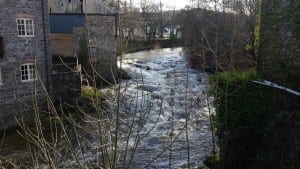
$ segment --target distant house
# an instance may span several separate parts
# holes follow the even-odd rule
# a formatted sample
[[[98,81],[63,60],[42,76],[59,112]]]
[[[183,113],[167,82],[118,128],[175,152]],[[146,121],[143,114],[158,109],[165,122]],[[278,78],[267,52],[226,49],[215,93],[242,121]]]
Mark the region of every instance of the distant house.
[[[98,82],[113,82],[116,76],[117,64],[116,51],[117,53],[117,16],[115,12],[107,7],[103,2],[98,0],[82,1],[69,1],[58,7],[59,3],[55,4],[52,3],[53,0],[49,0],[51,5],[55,5],[51,7],[50,19],[51,35],[50,33],[51,50],[53,55],[58,56],[78,58],[79,62],[85,70],[90,70],[86,73],[92,74],[92,70],[90,63],[94,63],[99,78]],[[80,6],[81,8],[72,11],[68,10],[70,5],[73,6]],[[85,41],[87,49],[85,54],[81,54],[83,49],[82,43]]]
[[[6,1],[0,0],[0,4],[1,8],[0,13],[0,91],[0,129],[16,125],[16,121],[15,118],[19,119],[28,120],[33,116],[32,109],[34,101],[39,101],[36,103],[43,105],[46,91],[50,89],[50,76],[48,76],[51,70],[51,65],[50,58],[48,54],[49,50],[49,29],[48,4],[47,0],[31,1],[10,0]]]
[[[164,29],[164,31],[163,35],[164,39],[180,39],[182,38],[181,27],[180,25],[166,25]]]

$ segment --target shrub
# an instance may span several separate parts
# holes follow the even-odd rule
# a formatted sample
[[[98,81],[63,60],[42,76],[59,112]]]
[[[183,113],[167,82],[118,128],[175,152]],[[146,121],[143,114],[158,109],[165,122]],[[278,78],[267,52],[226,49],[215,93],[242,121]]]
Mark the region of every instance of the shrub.
[[[296,157],[299,156],[299,150],[292,147],[297,147],[297,141],[300,137],[295,133],[299,132],[300,125],[295,122],[288,124],[287,121],[291,122],[291,117],[299,120],[299,110],[298,115],[291,110],[290,106],[287,102],[287,94],[281,91],[263,86],[255,84],[251,81],[259,78],[255,71],[241,72],[233,70],[234,71],[225,72],[211,76],[210,82],[213,86],[213,91],[216,97],[215,101],[216,111],[216,115],[215,120],[218,139],[218,143],[220,148],[220,161],[222,168],[228,169],[267,168],[296,168],[297,162]],[[285,167],[280,166],[283,163]]]

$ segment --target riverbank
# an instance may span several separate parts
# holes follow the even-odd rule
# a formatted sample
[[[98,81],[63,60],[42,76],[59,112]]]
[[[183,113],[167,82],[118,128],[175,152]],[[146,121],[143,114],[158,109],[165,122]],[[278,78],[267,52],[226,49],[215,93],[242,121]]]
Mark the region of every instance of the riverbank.
[[[299,168],[299,155],[298,144],[300,128],[299,104],[299,97],[281,90],[256,83],[253,82],[263,78],[259,73],[253,69],[250,71],[239,71],[235,70],[219,73],[211,76],[210,83],[212,86],[214,95],[219,97],[215,102],[216,110],[216,116],[213,118],[220,151],[218,156],[208,158],[213,160],[212,166],[211,163],[209,169],[254,168],[272,168],[276,169],[289,168]]]
[[[166,48],[171,48],[178,47],[182,46],[182,42],[179,40],[154,40],[149,42],[145,41],[136,41],[128,42],[125,46],[123,50],[123,53],[132,53],[142,51],[146,51],[155,49]]]

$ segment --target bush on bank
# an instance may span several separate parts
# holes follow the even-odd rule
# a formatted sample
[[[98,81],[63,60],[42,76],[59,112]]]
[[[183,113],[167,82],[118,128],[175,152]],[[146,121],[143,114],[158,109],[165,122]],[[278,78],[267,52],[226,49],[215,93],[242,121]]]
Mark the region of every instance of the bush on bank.
[[[225,169],[248,169],[253,168],[292,169],[300,168],[300,155],[299,151],[300,129],[300,113],[291,101],[291,96],[284,92],[278,90],[253,83],[252,80],[260,79],[255,70],[244,72],[234,70],[213,75],[210,79],[215,97],[216,115],[214,118],[216,126],[215,127],[218,138],[218,143],[220,150],[220,163],[219,167]]]

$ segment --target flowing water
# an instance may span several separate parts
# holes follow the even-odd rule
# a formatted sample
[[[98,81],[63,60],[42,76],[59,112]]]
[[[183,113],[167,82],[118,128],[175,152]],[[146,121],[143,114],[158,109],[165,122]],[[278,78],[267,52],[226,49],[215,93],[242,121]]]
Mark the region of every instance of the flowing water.
[[[149,51],[138,52],[124,55],[123,60],[122,68],[126,70],[132,78],[131,80],[125,80],[120,83],[121,95],[118,109],[120,113],[120,122],[118,147],[121,151],[118,157],[120,162],[121,168],[130,164],[130,168],[184,168],[202,166],[205,156],[212,154],[212,140],[209,119],[209,115],[214,113],[214,109],[211,105],[213,98],[207,95],[209,89],[208,78],[208,74],[189,68],[182,48],[168,49],[160,49]],[[88,132],[76,128],[77,134],[71,141],[80,162],[88,167],[93,167],[100,163],[101,159],[98,137],[93,133],[98,128],[80,123],[84,128],[88,128]],[[115,92],[119,85],[101,90],[108,98],[108,109],[115,115],[117,105],[115,97]],[[56,162],[60,168],[69,168],[76,163],[72,158],[68,159],[64,154],[66,151],[62,148],[57,156]],[[23,148],[15,148],[12,146],[7,146],[1,151],[19,158],[24,158],[27,154]],[[66,147],[63,142],[58,141],[54,146]],[[67,131],[73,130],[76,127],[68,126]],[[45,165],[40,164],[38,168],[44,168]],[[17,143],[19,139],[12,139]],[[74,135],[71,131],[69,135]],[[114,118],[113,115],[108,118]]]
[[[138,168],[145,165],[149,168],[167,168],[171,165],[171,168],[184,168],[188,166],[188,155],[190,159],[190,166],[195,167],[201,165],[205,156],[211,153],[212,149],[212,141],[209,120],[209,114],[214,112],[214,108],[208,107],[213,98],[206,96],[209,89],[208,80],[208,74],[189,68],[182,48],[174,48],[172,49],[159,49],[151,51],[146,51],[128,54],[123,57],[123,62],[122,67],[129,72],[132,79],[122,83],[122,90],[126,97],[134,100],[132,105],[126,100],[125,108],[127,105],[127,112],[134,112],[144,118],[143,124],[140,128],[139,132],[147,134],[138,147],[133,159],[134,166]]]

